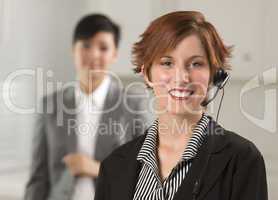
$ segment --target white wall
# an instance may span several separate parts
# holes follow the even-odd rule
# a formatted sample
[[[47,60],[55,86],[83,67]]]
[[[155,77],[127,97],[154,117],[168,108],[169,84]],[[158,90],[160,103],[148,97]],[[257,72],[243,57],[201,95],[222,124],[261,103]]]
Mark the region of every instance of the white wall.
[[[278,2],[274,0],[249,0],[243,1],[239,0],[231,1],[213,0],[207,1],[185,0],[159,0],[155,1],[145,0],[136,1],[124,0],[117,1],[109,0],[61,0],[57,1],[51,0],[0,0],[0,82],[5,81],[8,75],[18,69],[29,68],[33,69],[42,68],[46,78],[46,70],[53,70],[53,76],[47,78],[52,81],[58,80],[67,81],[74,79],[74,70],[71,58],[71,41],[72,31],[78,19],[88,12],[103,12],[108,15],[121,25],[123,34],[120,46],[119,60],[111,69],[129,81],[135,78],[131,70],[130,57],[131,46],[135,42],[151,20],[160,15],[173,10],[198,10],[203,12],[212,23],[216,25],[220,34],[228,45],[235,45],[234,56],[231,61],[233,66],[232,78],[227,87],[219,122],[226,127],[253,141],[262,152],[265,157],[268,177],[270,199],[278,199],[278,194],[275,190],[278,186],[278,155],[275,147],[278,135],[277,129],[273,132],[261,127],[254,121],[247,118],[246,113],[257,119],[262,119],[266,116],[265,105],[269,105],[277,115],[277,61],[278,29],[276,25]],[[8,110],[1,95],[0,100],[0,111],[2,130],[0,137],[0,159],[1,163],[0,170],[0,200],[8,197],[18,199],[23,194],[24,184],[27,179],[33,121],[34,115],[18,115]],[[15,102],[20,105],[27,107],[33,106],[36,100],[35,96],[37,86],[31,77],[25,76],[17,79],[12,89]],[[240,108],[240,93],[248,81],[272,67],[276,67],[276,72],[265,78],[265,82],[271,81],[271,75],[276,81],[268,85],[259,87],[244,93],[242,97],[242,108]],[[267,99],[266,92],[271,90],[276,91],[276,99]],[[218,105],[219,97],[212,105],[211,111],[214,115]],[[270,122],[274,120],[277,127],[277,118],[268,121]],[[6,92],[1,89],[1,93]]]
[[[20,69],[36,69],[40,67],[44,70],[44,74],[49,69],[53,70],[54,74],[52,80],[71,80],[74,76],[74,70],[71,58],[71,38],[73,28],[79,18],[92,10],[91,5],[91,1],[61,0],[57,1],[51,0],[1,0],[0,3],[0,70],[1,93],[0,100],[0,122],[1,126],[0,143],[0,199],[18,199],[22,197],[25,183],[28,175],[31,139],[34,115],[28,114],[23,115],[17,114],[9,110],[4,102],[3,95],[7,93],[2,87],[4,82],[10,73]],[[36,84],[34,77],[25,75],[15,79],[11,89],[14,102],[18,105],[27,108],[35,104],[36,89],[39,85]]]

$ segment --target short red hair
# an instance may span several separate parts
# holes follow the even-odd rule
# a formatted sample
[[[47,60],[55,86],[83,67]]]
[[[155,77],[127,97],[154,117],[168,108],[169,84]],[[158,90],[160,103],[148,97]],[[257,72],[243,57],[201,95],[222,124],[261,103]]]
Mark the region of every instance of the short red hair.
[[[218,68],[222,68],[226,70],[231,68],[227,61],[231,56],[231,47],[225,46],[213,25],[207,21],[202,13],[195,11],[177,11],[162,16],[154,20],[140,37],[141,37],[140,41],[136,42],[133,47],[132,52],[133,57],[132,62],[135,66],[134,70],[137,74],[142,71],[143,64],[148,75],[151,65],[166,53],[172,51],[178,44],[181,41],[186,37],[190,35],[195,34],[199,37],[207,56],[209,62],[212,78]]]

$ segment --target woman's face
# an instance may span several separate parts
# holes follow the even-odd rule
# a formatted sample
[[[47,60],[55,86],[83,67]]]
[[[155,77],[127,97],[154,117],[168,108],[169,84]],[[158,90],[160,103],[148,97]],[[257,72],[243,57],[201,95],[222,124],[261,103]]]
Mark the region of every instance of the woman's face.
[[[77,72],[80,80],[86,84],[90,81],[95,80],[95,81],[102,80],[104,75],[107,70],[109,65],[110,65],[116,60],[117,54],[117,49],[115,45],[114,38],[113,34],[109,32],[98,32],[92,37],[87,40],[80,40],[75,43],[73,49],[74,60]]]
[[[164,55],[151,66],[149,80],[146,74],[145,78],[152,88],[153,88],[156,99],[156,110],[158,113],[167,113],[187,116],[189,115],[202,113],[203,109],[200,104],[206,98],[210,75],[210,71],[207,57],[200,40],[196,35],[190,35],[182,40],[173,51],[168,54]]]

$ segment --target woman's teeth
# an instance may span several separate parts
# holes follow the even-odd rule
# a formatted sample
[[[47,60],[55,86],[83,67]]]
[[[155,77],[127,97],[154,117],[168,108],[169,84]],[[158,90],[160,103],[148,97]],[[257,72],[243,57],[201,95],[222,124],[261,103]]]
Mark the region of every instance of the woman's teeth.
[[[171,92],[170,90],[170,95],[174,97],[181,98],[185,98],[193,94],[193,91],[184,91],[172,90]]]

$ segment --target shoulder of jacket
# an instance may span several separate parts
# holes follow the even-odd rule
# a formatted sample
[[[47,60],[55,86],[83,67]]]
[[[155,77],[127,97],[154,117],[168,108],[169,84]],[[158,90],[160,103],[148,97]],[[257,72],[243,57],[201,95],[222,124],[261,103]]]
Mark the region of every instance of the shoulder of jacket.
[[[227,130],[225,130],[226,136],[229,142],[229,147],[238,155],[245,155],[251,157],[262,157],[262,155],[261,153],[253,142],[246,138],[234,132]]]
[[[127,143],[122,145],[114,150],[106,159],[104,159],[102,163],[105,165],[109,165],[110,163],[114,163],[119,161],[123,159],[129,157],[136,158],[137,155],[144,141],[146,135],[144,134],[134,139]]]

